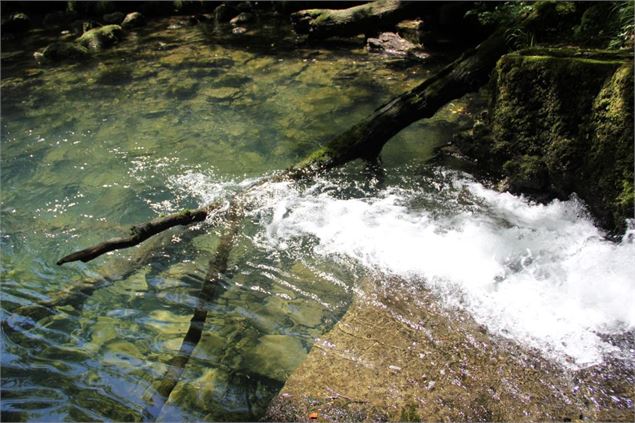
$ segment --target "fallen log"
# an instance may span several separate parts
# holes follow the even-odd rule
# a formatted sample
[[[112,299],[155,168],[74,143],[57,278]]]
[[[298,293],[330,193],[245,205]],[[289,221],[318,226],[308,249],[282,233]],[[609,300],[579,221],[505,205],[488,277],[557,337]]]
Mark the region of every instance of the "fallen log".
[[[309,156],[292,170],[292,174],[301,174],[308,171],[317,172],[339,166],[349,161],[360,158],[371,162],[375,160],[388,140],[415,121],[433,116],[440,108],[449,102],[479,88],[488,81],[490,73],[500,56],[507,51],[504,35],[502,31],[498,31],[478,46],[465,53],[457,60],[411,90],[391,100],[378,108],[374,113],[332,140]]]
[[[302,10],[291,14],[291,21],[296,34],[308,34],[311,39],[321,39],[333,36],[352,36],[363,33],[375,33],[384,28],[390,28],[395,24],[407,17],[408,12],[416,2],[404,2],[397,0],[379,0],[345,9],[312,9]]]

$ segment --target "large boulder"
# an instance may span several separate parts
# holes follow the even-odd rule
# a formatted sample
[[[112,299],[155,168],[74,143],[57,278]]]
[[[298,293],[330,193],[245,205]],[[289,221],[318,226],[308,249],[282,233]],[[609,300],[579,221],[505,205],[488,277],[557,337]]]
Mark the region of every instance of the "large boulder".
[[[489,121],[484,125],[490,129],[465,143],[462,149],[504,182],[502,187],[516,193],[529,194],[540,200],[554,198],[568,198],[574,191],[584,201],[601,226],[612,232],[622,233],[625,228],[625,219],[633,217],[633,72],[632,53],[559,48],[561,49],[529,49],[503,56],[498,63],[493,76],[493,95]]]
[[[89,30],[76,40],[81,45],[93,51],[99,51],[109,47],[117,43],[123,39],[123,31],[120,25],[107,25],[102,27]]]

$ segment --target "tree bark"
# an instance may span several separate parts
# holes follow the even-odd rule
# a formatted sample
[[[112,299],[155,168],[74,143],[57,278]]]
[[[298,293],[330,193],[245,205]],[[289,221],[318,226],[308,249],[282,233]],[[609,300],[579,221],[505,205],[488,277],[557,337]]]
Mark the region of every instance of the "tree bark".
[[[321,39],[333,36],[352,36],[362,33],[376,32],[384,28],[389,28],[407,16],[407,12],[412,6],[414,2],[404,2],[397,0],[379,0],[346,9],[314,9],[302,10],[291,14],[291,20],[295,31],[299,34],[308,34],[311,39]]]

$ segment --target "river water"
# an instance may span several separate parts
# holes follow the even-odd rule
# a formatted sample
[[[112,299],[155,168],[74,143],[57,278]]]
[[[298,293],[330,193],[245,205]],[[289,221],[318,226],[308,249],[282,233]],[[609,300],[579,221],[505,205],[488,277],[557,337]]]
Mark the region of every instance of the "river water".
[[[88,63],[39,66],[30,56],[54,35],[34,32],[22,43],[3,43],[2,106],[2,412],[4,420],[138,420],[182,341],[224,226],[207,223],[157,236],[140,247],[112,253],[85,264],[54,265],[61,256],[125,232],[129,226],[163,214],[230,197],[255,180],[284,169],[394,96],[425,78],[436,65],[407,67],[354,46],[297,47],[288,26],[266,22],[255,31],[239,36],[181,25],[176,18],[154,22]],[[635,290],[634,232],[628,231],[621,243],[606,242],[578,200],[541,205],[484,187],[466,174],[427,163],[437,146],[447,141],[466,118],[466,105],[455,101],[429,120],[412,126],[391,140],[383,152],[384,177],[373,177],[357,162],[314,181],[295,184],[269,182],[250,194],[252,206],[241,225],[220,290],[210,305],[201,340],[164,408],[154,418],[161,420],[256,420],[317,339],[334,325],[359,291],[356,282],[370,275],[378,284],[386,274],[432,289],[447,307],[459,307],[494,334],[536,350],[567,370],[599,365],[608,357],[618,357],[632,373]],[[100,288],[36,322],[20,311],[86,281],[101,281]]]

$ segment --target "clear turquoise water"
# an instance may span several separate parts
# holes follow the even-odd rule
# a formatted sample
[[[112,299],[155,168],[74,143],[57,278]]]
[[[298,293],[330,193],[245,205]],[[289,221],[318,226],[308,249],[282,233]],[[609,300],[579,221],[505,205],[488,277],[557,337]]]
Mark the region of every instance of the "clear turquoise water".
[[[206,198],[230,193],[238,182],[283,169],[390,98],[420,81],[431,69],[396,66],[359,48],[295,48],[289,28],[267,23],[240,38],[190,27],[167,29],[169,21],[158,21],[128,36],[123,43],[84,64],[37,66],[30,54],[52,39],[52,34],[35,32],[21,42],[3,42],[2,83],[1,238],[2,308],[2,411],[4,420],[139,420],[154,383],[166,372],[166,363],[178,350],[223,226],[173,230],[136,248],[111,254],[86,264],[54,265],[61,256],[127,231],[127,226],[187,207],[199,206]],[[300,363],[316,338],[329,329],[347,307],[359,268],[300,253],[274,254],[253,242],[259,224],[245,222],[233,250],[221,293],[211,304],[201,341],[161,414],[159,420],[250,420],[258,417],[294,368]],[[453,120],[456,110],[452,104],[435,119],[402,132],[387,147],[382,158],[389,169],[403,162],[422,163],[430,156],[433,146],[450,137],[446,120]],[[103,288],[37,323],[20,314],[19,308],[55,297],[61,290],[101,278],[109,279]]]

